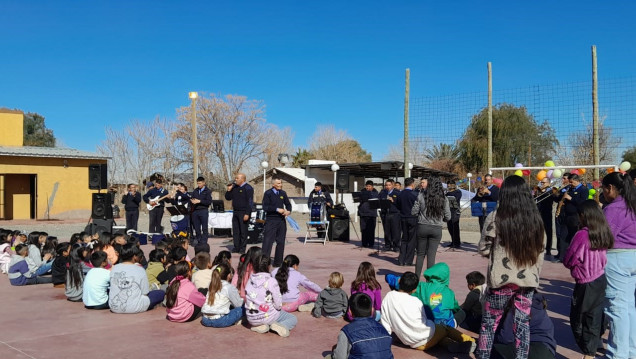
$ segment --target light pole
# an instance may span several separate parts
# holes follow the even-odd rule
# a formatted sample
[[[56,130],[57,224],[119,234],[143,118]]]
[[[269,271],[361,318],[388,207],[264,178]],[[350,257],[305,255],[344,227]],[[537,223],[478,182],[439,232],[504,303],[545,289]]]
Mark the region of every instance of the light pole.
[[[467,173],[468,183],[468,190],[470,193],[471,189],[471,179],[473,175],[471,174],[473,173]]]
[[[263,161],[261,162],[261,166],[263,169],[263,194],[265,193],[266,189],[266,171],[269,165],[267,161]]]
[[[194,184],[193,188],[197,188],[198,168],[198,145],[197,134],[196,111],[196,100],[198,96],[198,92],[189,92],[189,97],[191,100],[191,115],[192,135],[193,157],[193,174]]]
[[[333,165],[332,163],[331,170],[333,171],[334,175],[334,182],[333,180],[334,186],[334,195],[337,203],[337,186],[336,179],[337,181],[336,175],[337,177],[337,172],[339,169],[339,165],[334,163]]]

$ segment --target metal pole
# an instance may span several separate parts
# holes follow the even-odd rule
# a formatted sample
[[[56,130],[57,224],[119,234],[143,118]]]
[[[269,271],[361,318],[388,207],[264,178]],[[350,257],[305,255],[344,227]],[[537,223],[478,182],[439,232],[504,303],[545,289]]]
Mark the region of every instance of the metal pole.
[[[410,169],[408,168],[409,158],[409,153],[408,149],[409,143],[409,104],[410,82],[410,70],[411,69],[407,68],[405,74],[405,88],[404,111],[404,138],[403,142],[404,150],[404,178],[410,177]]]
[[[492,148],[492,67],[491,62],[487,62],[488,74],[488,135],[488,143],[487,162],[487,166],[489,169],[493,167]]]
[[[266,168],[263,168],[263,195],[265,194],[266,190]]]
[[[593,116],[593,155],[594,165],[598,165],[600,162],[599,131],[599,124],[598,101],[598,90],[597,67],[597,62],[596,47],[594,44],[592,47],[592,94]],[[595,167],[594,172],[594,180],[599,180],[599,169]]]
[[[197,133],[196,110],[196,97],[191,97],[191,114],[192,134],[193,156],[193,181],[194,183],[193,188],[197,188],[197,183],[196,179],[199,177],[198,172],[198,144]]]
[[[337,179],[337,171],[334,171],[334,179],[333,183],[334,183],[333,187],[334,191],[334,195],[335,199],[334,199],[337,205],[337,187],[336,183]]]

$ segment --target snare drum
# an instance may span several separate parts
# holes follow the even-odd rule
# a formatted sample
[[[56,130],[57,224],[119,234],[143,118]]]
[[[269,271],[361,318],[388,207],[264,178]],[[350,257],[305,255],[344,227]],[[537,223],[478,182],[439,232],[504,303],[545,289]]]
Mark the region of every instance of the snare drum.
[[[188,230],[188,217],[187,217],[183,215],[178,215],[174,216],[171,216],[170,221],[172,230],[175,232],[182,232],[180,231],[187,232]]]

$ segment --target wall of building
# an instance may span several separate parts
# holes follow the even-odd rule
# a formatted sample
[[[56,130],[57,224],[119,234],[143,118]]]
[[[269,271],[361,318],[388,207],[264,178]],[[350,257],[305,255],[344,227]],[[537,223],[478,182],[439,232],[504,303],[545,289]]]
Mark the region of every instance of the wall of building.
[[[2,128],[0,135],[0,146],[7,146],[18,147],[23,146],[23,114],[16,111],[4,110],[0,110],[0,128]]]
[[[46,158],[26,157],[7,157],[0,157],[0,174],[22,174],[26,175],[35,174],[37,178],[37,199],[36,204],[37,210],[36,219],[53,219],[90,218],[92,194],[98,191],[88,189],[88,165],[94,163],[106,163],[106,160]],[[10,205],[6,204],[7,196],[5,191],[5,218]],[[23,177],[26,182],[24,186],[29,187],[28,176]],[[5,178],[12,178],[15,176],[5,176]]]

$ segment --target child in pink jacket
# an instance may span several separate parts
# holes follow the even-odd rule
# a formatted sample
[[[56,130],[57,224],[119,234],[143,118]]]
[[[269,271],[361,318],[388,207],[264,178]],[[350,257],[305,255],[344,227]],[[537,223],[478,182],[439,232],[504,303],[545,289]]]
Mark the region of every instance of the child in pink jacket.
[[[204,305],[206,297],[201,293],[197,289],[193,282],[191,282],[191,271],[190,264],[186,261],[182,261],[175,264],[176,277],[172,279],[166,292],[166,305],[167,319],[174,322],[186,322],[193,321],[200,314],[202,306]]]

